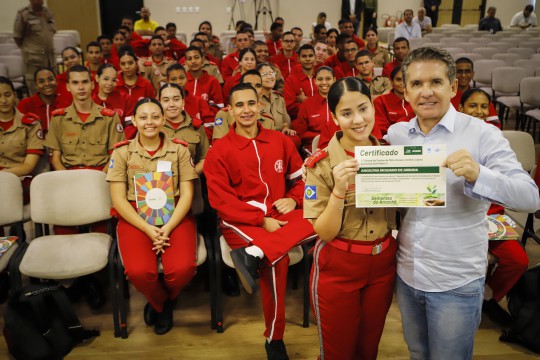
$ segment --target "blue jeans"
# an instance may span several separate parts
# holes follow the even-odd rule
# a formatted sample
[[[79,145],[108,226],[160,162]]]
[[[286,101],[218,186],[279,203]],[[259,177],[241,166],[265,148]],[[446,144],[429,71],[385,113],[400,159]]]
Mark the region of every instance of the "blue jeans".
[[[419,360],[435,359],[440,360],[457,360],[472,359],[475,332],[480,324],[484,285],[484,278],[478,279],[458,288],[443,292],[427,292],[414,289],[405,283],[398,275],[396,281],[397,297],[402,319],[403,334],[412,359]]]

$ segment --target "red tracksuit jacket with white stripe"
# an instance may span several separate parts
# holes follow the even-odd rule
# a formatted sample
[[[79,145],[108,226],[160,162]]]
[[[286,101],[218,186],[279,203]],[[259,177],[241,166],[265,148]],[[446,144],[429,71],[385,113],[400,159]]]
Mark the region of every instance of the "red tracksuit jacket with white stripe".
[[[235,134],[236,123],[226,136],[213,143],[206,156],[204,167],[204,172],[207,180],[208,194],[211,206],[217,211],[222,220],[234,224],[256,226],[262,226],[264,217],[278,212],[274,208],[273,204],[276,200],[287,197],[296,200],[297,208],[301,208],[304,184],[301,178],[302,161],[294,144],[287,136],[280,132],[265,129],[258,123],[259,134],[252,140]],[[289,189],[287,186],[287,180],[297,180]]]

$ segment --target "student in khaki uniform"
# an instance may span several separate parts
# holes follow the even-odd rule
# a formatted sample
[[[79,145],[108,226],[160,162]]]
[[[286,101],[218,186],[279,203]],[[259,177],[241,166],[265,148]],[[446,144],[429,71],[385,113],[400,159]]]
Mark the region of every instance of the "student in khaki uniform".
[[[45,144],[52,152],[51,164],[55,170],[87,168],[106,171],[105,166],[108,162],[115,143],[124,140],[123,128],[119,118],[114,110],[101,107],[92,101],[91,96],[93,86],[88,69],[80,65],[74,65],[68,72],[68,89],[73,96],[73,104],[66,108],[61,108],[54,111],[53,116],[46,139]]]
[[[139,62],[145,66],[149,62],[158,69],[163,78],[167,77],[166,76],[166,71],[168,67],[177,62],[165,56],[165,46],[163,38],[160,36],[154,35],[150,40],[148,45],[149,57],[140,57]]]
[[[162,335],[172,329],[174,303],[182,288],[189,283],[196,271],[196,223],[190,212],[194,192],[193,181],[197,176],[188,150],[185,143],[179,140],[170,140],[161,131],[165,122],[163,109],[158,101],[152,98],[144,98],[136,104],[133,122],[139,131],[135,139],[116,144],[110,163],[107,178],[109,182],[114,209],[118,216],[118,243],[126,274],[135,287],[148,298],[148,302],[144,309],[144,322],[150,326],[155,325],[155,334]],[[156,172],[159,162],[161,166],[166,165],[173,174],[173,186],[175,198],[175,208],[170,219],[162,226],[155,226],[148,223],[137,213],[133,178],[136,173]],[[158,255],[160,255],[164,273],[163,280],[158,276]]]
[[[230,113],[230,105],[227,107],[222,109],[217,113],[213,129],[212,140],[220,139],[228,133],[235,121],[233,114]],[[262,80],[260,74],[255,70],[248,70],[240,79],[240,84],[250,84],[257,92],[259,100],[262,94]],[[266,129],[275,130],[275,124],[272,116],[266,113],[261,110],[257,119],[265,130]]]
[[[304,218],[310,219],[319,237],[314,248],[314,262],[311,275],[311,299],[319,331],[321,358],[332,360],[376,359],[387,312],[391,304],[396,274],[396,259],[397,242],[390,233],[395,213],[383,208],[355,208],[355,176],[359,168],[358,162],[354,157],[354,146],[375,146],[380,144],[370,134],[375,122],[373,105],[368,87],[357,78],[349,77],[337,81],[331,88],[328,97],[328,103],[333,116],[342,128],[334,136],[325,150],[319,150],[306,162],[307,170],[304,197]]]
[[[211,44],[209,48],[208,49],[208,53],[209,53],[213,56],[219,59],[221,59],[224,57],[224,53],[221,49],[220,45],[220,41],[219,37],[212,34],[212,24],[208,21],[203,21],[199,26],[199,27],[198,31],[207,33],[209,38],[211,39]]]
[[[14,24],[13,36],[16,44],[21,50],[22,55],[26,70],[25,75],[27,85],[31,96],[36,90],[33,75],[39,67],[54,67],[56,64],[54,54],[53,41],[53,37],[56,32],[54,16],[47,8],[43,6],[43,0],[30,0],[30,5],[20,9],[17,13]]]
[[[273,90],[277,81],[277,72],[279,69],[272,64],[268,63],[260,63],[257,67],[262,80],[262,91],[259,99],[259,103],[263,112],[271,115],[274,120],[276,130],[281,131],[287,135],[292,136],[296,135],[296,131],[290,128],[291,122],[290,116],[288,115],[284,98],[277,92]]]
[[[365,50],[368,50],[372,55],[372,60],[375,67],[380,67],[381,69],[385,65],[391,61],[391,56],[387,49],[379,45],[379,41],[377,29],[371,26],[367,31],[366,36],[366,45]]]
[[[159,95],[159,99],[164,110],[165,118],[165,123],[163,127],[163,131],[168,138],[183,140],[188,144],[188,148],[195,165],[196,172],[200,175],[203,169],[204,160],[209,147],[209,142],[204,129],[202,120],[195,118],[192,119],[184,110],[184,92],[179,85],[173,83],[169,83],[162,86]]]
[[[392,84],[390,80],[386,77],[380,76],[374,76],[374,72],[373,69],[374,65],[371,54],[368,50],[361,50],[356,54],[355,63],[356,68],[358,72],[357,77],[363,81],[369,87],[371,94],[373,100],[379,96],[388,93],[392,88]]]
[[[31,174],[38,162],[40,157],[43,153],[43,131],[41,127],[41,123],[37,115],[30,113],[24,115],[17,110],[15,89],[11,81],[7,77],[0,76],[0,171],[4,171],[12,173],[20,177],[25,177]],[[25,198],[25,204],[29,199],[29,179],[23,179],[23,187]]]

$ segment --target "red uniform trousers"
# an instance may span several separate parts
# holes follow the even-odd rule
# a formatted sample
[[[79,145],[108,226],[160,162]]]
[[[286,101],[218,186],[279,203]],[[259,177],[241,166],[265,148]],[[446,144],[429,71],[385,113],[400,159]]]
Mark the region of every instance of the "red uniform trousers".
[[[318,324],[320,345],[320,359],[331,360],[357,360],[376,359],[380,340],[383,330],[387,313],[391,305],[396,273],[396,259],[397,241],[391,237],[389,247],[378,255],[362,254],[340,250],[321,240],[317,241],[314,250],[314,261],[311,274],[311,297],[312,307]],[[372,242],[361,242],[367,245],[380,243],[380,239]]]
[[[234,249],[251,245],[255,245],[262,249],[265,255],[260,271],[260,285],[266,329],[264,335],[267,339],[276,340],[283,339],[285,324],[285,297],[289,259],[287,252],[295,246],[314,238],[315,234],[312,226],[308,220],[303,219],[303,210],[298,209],[284,215],[279,213],[275,210],[266,216],[283,221],[289,221],[285,226],[273,232],[268,232],[263,227],[243,225],[234,225],[223,222],[222,227],[222,233],[230,247]]]
[[[164,279],[162,284],[158,277],[158,257],[152,249],[153,245],[146,234],[121,218],[118,219],[117,233],[119,249],[125,269],[125,273],[137,290],[141,292],[156,311],[161,312],[166,300],[174,300],[182,289],[190,282],[196,272],[196,257],[197,239],[196,224],[194,219],[189,213],[170,234],[170,245],[161,256]]]

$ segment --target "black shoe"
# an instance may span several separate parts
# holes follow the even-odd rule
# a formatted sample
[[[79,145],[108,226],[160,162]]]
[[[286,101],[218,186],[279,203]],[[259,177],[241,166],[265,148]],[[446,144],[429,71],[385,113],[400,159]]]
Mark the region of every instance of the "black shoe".
[[[244,287],[249,294],[251,294],[256,291],[257,287],[255,280],[260,277],[258,272],[261,259],[258,257],[250,255],[246,252],[245,248],[238,248],[230,252],[231,258],[232,260],[238,275]]]
[[[161,313],[156,313],[155,328],[155,333],[159,335],[163,335],[170,331],[173,325],[173,315],[174,303],[169,300],[164,303],[163,309]]]
[[[482,312],[486,314],[489,319],[501,326],[506,327],[510,327],[513,321],[511,315],[502,308],[494,298],[489,300],[483,300]]]
[[[286,351],[285,345],[283,341],[284,340],[272,340],[271,342],[265,341],[265,347],[267,355],[267,359],[270,360],[288,360],[289,358]]]
[[[84,279],[84,292],[86,301],[91,308],[95,310],[100,308],[104,305],[105,301],[105,297],[104,297],[101,284],[92,276],[85,276]]]
[[[151,326],[155,324],[158,312],[152,307],[151,303],[147,303],[144,308],[144,321],[146,325]]]
[[[240,291],[237,279],[236,272],[232,269],[226,267],[223,272],[222,281],[223,281],[222,285],[223,291],[227,296],[232,297],[236,297],[240,295]]]

